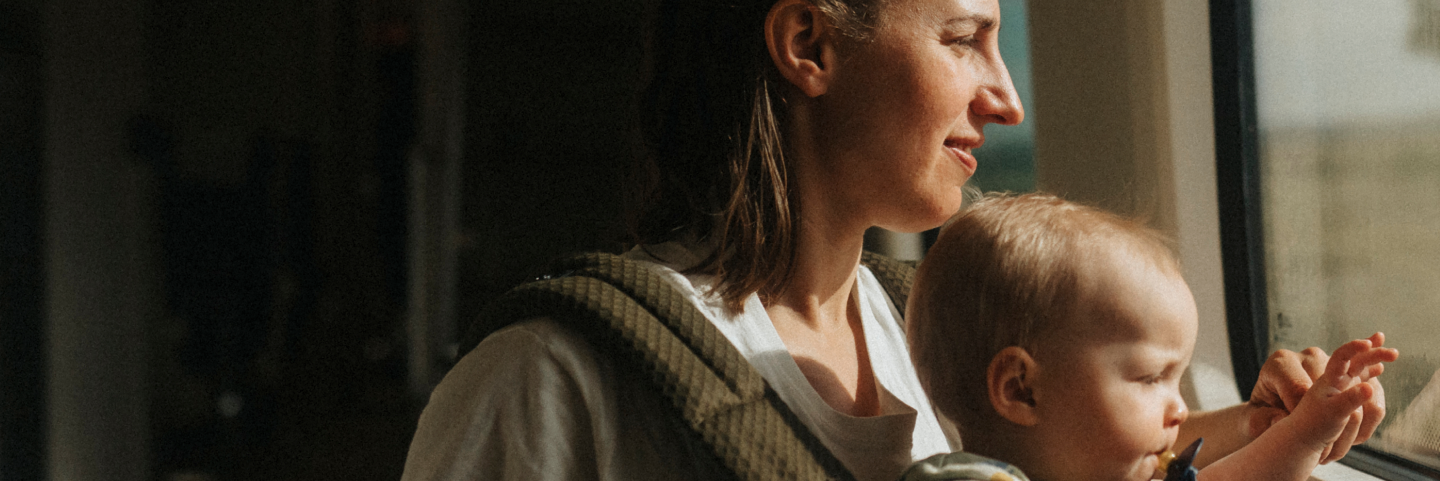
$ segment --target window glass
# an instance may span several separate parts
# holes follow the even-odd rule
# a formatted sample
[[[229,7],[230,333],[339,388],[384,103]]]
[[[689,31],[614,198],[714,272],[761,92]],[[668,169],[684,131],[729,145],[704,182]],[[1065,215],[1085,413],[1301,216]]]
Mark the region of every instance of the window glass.
[[[1271,348],[1333,347],[1381,330],[1402,355],[1383,375],[1389,414],[1368,446],[1440,469],[1440,284],[1440,0],[1265,0],[1253,2],[1254,52],[1267,295]]]

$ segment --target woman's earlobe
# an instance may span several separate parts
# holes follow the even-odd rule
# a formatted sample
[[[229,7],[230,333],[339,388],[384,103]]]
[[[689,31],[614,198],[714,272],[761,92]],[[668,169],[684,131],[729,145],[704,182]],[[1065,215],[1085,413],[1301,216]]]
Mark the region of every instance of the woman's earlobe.
[[[1024,426],[1033,426],[1038,423],[1037,404],[1033,390],[1033,384],[1027,379],[1033,379],[1037,366],[1033,357],[1023,348],[1013,346],[1003,349],[993,357],[987,372],[987,387],[992,406],[1000,416],[1013,423]]]
[[[766,42],[774,64],[781,75],[809,97],[816,97],[825,93],[828,89],[834,65],[831,41],[832,30],[827,20],[812,4],[805,0],[780,0],[771,9],[765,21]]]

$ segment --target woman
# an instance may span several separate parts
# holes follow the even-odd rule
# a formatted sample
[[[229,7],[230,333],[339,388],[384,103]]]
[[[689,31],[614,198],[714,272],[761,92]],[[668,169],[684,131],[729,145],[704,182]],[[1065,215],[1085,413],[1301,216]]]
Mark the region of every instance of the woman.
[[[689,298],[761,374],[802,423],[858,479],[894,479],[913,460],[959,446],[953,430],[935,415],[914,378],[894,307],[868,270],[859,266],[864,231],[873,226],[912,232],[936,227],[961,207],[962,186],[978,166],[971,152],[983,143],[986,123],[1017,124],[1024,114],[998,50],[999,11],[995,0],[679,0],[662,2],[654,45],[654,78],[647,94],[647,131],[654,155],[636,225],[642,245],[625,256],[645,262]],[[524,321],[493,334],[461,360],[432,395],[411,446],[404,479],[692,479],[719,474],[712,455],[694,451],[658,394],[578,335],[545,318]],[[1207,453],[1225,452],[1249,440],[1304,393],[1315,367],[1324,367],[1323,352],[1279,353],[1266,364],[1253,404],[1192,416],[1188,436],[1206,435]],[[1381,405],[1358,414],[1334,451],[1342,454],[1354,440],[1367,438],[1384,413]]]

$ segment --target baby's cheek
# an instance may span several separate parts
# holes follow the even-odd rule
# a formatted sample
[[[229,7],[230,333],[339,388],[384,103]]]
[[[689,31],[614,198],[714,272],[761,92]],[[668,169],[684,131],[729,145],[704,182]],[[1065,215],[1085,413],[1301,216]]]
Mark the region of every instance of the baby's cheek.
[[[1130,432],[1127,438],[1128,446],[1132,456],[1145,456],[1165,447],[1169,440],[1169,432],[1166,421],[1166,408],[1168,404],[1168,398],[1160,394],[1162,390],[1154,390],[1147,395],[1135,398],[1141,401],[1128,408],[1127,425]]]
[[[1094,436],[1085,442],[1105,446],[1111,458],[1124,459],[1133,458],[1139,453],[1147,451],[1148,440],[1153,439],[1156,430],[1141,420],[1150,417],[1145,415],[1140,411],[1129,411],[1117,419],[1109,426],[1094,433]]]

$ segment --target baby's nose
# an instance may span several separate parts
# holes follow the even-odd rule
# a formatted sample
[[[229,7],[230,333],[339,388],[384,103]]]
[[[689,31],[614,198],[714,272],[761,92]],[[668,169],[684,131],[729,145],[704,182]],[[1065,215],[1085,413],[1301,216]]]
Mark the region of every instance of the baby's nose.
[[[1174,427],[1179,425],[1185,421],[1188,417],[1189,411],[1184,400],[1177,395],[1169,405],[1166,412],[1165,423],[1165,427]]]

